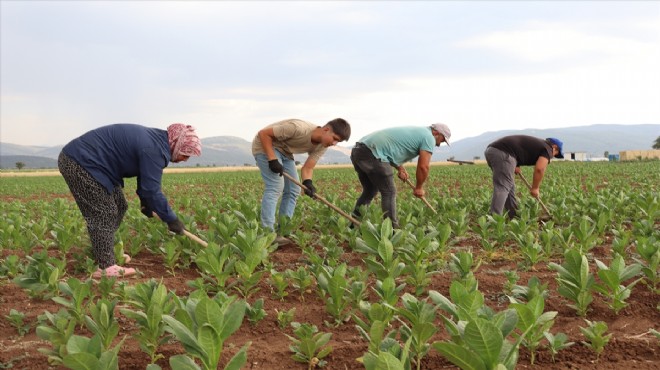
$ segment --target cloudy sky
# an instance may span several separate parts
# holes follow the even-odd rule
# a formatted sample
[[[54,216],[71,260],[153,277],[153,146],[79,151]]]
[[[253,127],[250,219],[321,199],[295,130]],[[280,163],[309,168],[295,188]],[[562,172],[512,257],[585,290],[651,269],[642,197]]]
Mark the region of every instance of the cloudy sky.
[[[301,118],[321,125],[337,116],[347,119],[353,127],[351,143],[371,132],[385,127],[445,122],[452,128],[454,141],[492,130],[563,127],[607,123],[627,124],[660,123],[660,1],[293,1],[285,2],[271,1],[1,1],[0,6],[0,141],[13,144],[59,146],[93,128],[117,122],[128,122],[163,128],[176,121],[195,125],[201,137],[229,135],[250,140],[262,126],[287,118]]]

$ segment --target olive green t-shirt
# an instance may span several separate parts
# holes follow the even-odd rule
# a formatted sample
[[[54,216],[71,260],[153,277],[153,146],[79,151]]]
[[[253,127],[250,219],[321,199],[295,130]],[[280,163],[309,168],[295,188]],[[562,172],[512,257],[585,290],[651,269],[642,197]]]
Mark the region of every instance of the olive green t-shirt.
[[[317,162],[325,152],[328,149],[320,144],[313,144],[311,138],[313,130],[317,128],[317,125],[302,120],[294,119],[289,119],[280,121],[267,126],[266,128],[272,127],[274,135],[273,148],[283,154],[288,158],[294,160],[293,154],[307,153],[309,157]],[[257,134],[254,138],[252,144],[252,154],[255,155],[261,153],[265,153],[262,143]]]

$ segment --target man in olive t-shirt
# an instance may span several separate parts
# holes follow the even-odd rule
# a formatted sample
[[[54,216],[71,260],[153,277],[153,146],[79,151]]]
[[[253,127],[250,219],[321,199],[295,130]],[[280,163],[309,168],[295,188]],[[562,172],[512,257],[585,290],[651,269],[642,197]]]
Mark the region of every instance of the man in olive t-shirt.
[[[298,177],[293,154],[307,153],[308,157],[301,169],[302,181],[306,188],[306,195],[313,197],[316,190],[312,181],[313,168],[329,146],[335,145],[339,142],[349,140],[351,131],[350,126],[344,119],[338,118],[328,122],[322,127],[302,120],[294,119],[283,120],[267,126],[258,132],[252,143],[252,153],[260,170],[265,186],[261,204],[261,225],[275,231],[275,217],[278,201],[281,196],[279,215],[290,219],[293,215],[300,190],[296,184],[282,177],[284,172],[298,181]],[[278,234],[277,244],[286,244],[289,240]]]

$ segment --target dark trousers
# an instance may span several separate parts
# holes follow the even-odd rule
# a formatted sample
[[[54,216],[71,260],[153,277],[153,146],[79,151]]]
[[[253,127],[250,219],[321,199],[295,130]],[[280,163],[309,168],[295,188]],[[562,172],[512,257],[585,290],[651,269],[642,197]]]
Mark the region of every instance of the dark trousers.
[[[64,153],[60,153],[58,160],[58,167],[68,186],[86,222],[91,243],[93,257],[102,270],[116,264],[114,252],[115,233],[118,229],[127,210],[128,205],[120,186],[115,187],[112,193],[108,193],[107,189],[97,181],[82,167]]]
[[[381,195],[381,205],[384,216],[390,218],[395,229],[399,227],[396,208],[396,188],[394,183],[393,170],[391,165],[376,158],[368,147],[361,143],[357,143],[351,153],[351,160],[363,189],[361,194],[357,201],[353,212],[356,216],[360,217],[359,207],[363,205],[369,205],[379,191]]]

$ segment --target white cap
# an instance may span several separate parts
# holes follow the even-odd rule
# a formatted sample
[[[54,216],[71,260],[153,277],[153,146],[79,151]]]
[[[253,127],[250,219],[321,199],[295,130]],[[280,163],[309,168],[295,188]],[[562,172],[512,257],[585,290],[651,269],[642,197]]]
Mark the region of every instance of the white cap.
[[[433,130],[437,131],[444,136],[444,141],[448,146],[450,145],[448,141],[451,136],[451,132],[449,128],[446,124],[440,123],[435,123],[430,126]]]

